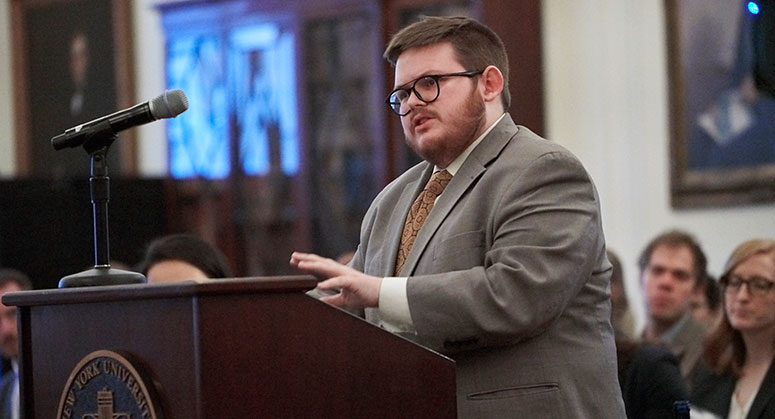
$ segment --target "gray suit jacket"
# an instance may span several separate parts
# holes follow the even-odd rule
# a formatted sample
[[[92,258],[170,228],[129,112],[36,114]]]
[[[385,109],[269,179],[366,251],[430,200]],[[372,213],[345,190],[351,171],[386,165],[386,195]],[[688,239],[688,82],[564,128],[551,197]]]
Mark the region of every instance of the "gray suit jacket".
[[[458,413],[460,418],[625,418],[617,376],[615,348],[610,318],[609,282],[611,267],[606,258],[597,192],[580,162],[568,151],[515,124],[507,114],[473,151],[439,198],[418,235],[401,274],[408,277],[407,294],[418,343],[451,356],[456,361]],[[350,265],[371,275],[392,276],[406,212],[431,175],[433,167],[425,161],[404,173],[378,195],[364,218],[359,247]],[[368,320],[379,323],[378,310],[366,310]]]
[[[702,356],[703,348],[703,343],[706,333],[705,327],[700,323],[694,320],[690,314],[686,314],[680,321],[680,327],[674,331],[674,338],[666,343],[667,348],[679,359],[681,374],[688,383],[692,376],[695,368],[698,364]]]

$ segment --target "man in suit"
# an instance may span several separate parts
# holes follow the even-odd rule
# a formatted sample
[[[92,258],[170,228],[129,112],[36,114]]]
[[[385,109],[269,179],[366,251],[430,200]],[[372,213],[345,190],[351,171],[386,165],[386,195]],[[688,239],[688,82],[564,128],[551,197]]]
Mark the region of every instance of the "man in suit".
[[[395,88],[386,102],[400,117],[408,145],[425,159],[392,182],[375,198],[363,221],[359,247],[348,267],[314,254],[294,252],[290,263],[325,280],[318,285],[319,292],[340,291],[321,299],[344,308],[364,308],[367,319],[456,360],[458,417],[463,418],[621,418],[625,415],[617,378],[614,340],[610,319],[609,282],[611,267],[607,259],[596,190],[580,162],[568,151],[515,124],[509,114],[508,61],[503,43],[491,29],[471,19],[428,17],[401,30],[391,41],[384,55],[395,67]]]
[[[0,350],[3,356],[11,361],[12,368],[3,374],[0,378],[0,419],[19,418],[19,396],[18,373],[18,337],[16,317],[16,307],[0,304]],[[7,293],[31,289],[32,285],[28,277],[23,273],[13,269],[4,268],[0,270],[0,298]]]
[[[691,312],[691,305],[694,295],[703,293],[707,266],[707,259],[698,242],[688,233],[678,230],[671,230],[663,233],[652,239],[640,255],[639,262],[642,288],[646,306],[647,322],[641,337],[648,342],[664,344],[679,359],[681,374],[688,383],[702,353],[702,343],[706,330],[702,324],[693,319]]]

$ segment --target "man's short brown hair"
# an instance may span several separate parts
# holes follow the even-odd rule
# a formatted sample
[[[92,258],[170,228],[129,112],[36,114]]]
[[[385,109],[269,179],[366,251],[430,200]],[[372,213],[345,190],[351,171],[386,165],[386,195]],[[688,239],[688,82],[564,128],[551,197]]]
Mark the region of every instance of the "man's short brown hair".
[[[699,286],[704,284],[707,273],[707,259],[697,240],[690,233],[680,230],[671,230],[662,233],[652,239],[642,252],[638,261],[641,274],[642,275],[649,263],[654,250],[659,246],[663,245],[673,248],[685,247],[689,249],[693,257],[693,267],[695,278],[695,286]]]
[[[394,67],[400,55],[407,50],[448,42],[453,46],[457,59],[467,71],[483,70],[490,65],[497,67],[503,75],[504,83],[501,99],[505,112],[510,105],[508,57],[503,43],[498,35],[488,27],[475,20],[465,17],[424,17],[420,21],[410,24],[393,36],[383,55]]]

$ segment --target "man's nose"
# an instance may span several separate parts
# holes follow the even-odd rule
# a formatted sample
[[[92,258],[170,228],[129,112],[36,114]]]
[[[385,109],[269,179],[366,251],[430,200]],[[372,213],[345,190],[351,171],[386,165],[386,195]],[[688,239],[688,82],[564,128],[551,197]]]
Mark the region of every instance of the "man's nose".
[[[420,99],[420,98],[417,93],[414,89],[409,90],[409,95],[406,99],[405,107],[406,106],[407,106],[407,110],[411,110],[412,109],[416,106],[423,106],[427,103]]]
[[[658,286],[661,288],[670,288],[670,289],[674,287],[675,279],[670,273],[666,272],[661,274],[660,274],[657,279]]]

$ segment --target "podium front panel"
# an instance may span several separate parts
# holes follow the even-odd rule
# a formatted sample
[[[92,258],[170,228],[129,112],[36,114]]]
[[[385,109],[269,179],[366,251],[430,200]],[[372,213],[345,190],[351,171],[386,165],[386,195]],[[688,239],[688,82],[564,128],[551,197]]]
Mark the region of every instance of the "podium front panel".
[[[65,386],[79,361],[95,351],[106,350],[124,355],[142,372],[155,395],[164,419],[249,418],[393,418],[397,417],[456,418],[455,362],[306,295],[304,291],[313,287],[316,281],[305,276],[224,280],[203,284],[191,282],[171,285],[135,285],[21,292],[6,295],[2,302],[19,306],[22,404],[27,418],[54,418]]]

